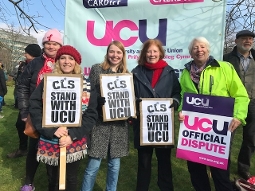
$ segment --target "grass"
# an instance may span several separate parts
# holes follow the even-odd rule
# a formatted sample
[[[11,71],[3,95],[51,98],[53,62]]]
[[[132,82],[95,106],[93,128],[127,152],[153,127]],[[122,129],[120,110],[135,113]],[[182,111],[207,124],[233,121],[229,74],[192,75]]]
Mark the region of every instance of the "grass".
[[[8,93],[5,97],[6,106],[3,107],[4,114],[4,118],[0,120],[0,191],[17,191],[24,182],[25,170],[25,157],[13,159],[8,159],[6,155],[18,148],[18,137],[15,125],[18,113],[18,110],[13,107],[14,102],[13,99],[13,87],[8,85]],[[137,151],[133,148],[132,133],[132,128],[130,128],[130,155],[121,159],[121,166],[118,184],[118,191],[135,191],[137,163]],[[173,179],[175,191],[193,191],[186,165],[186,161],[175,158],[175,149],[173,149],[172,157]],[[231,178],[232,180],[236,177],[238,177],[236,173],[237,158],[242,138],[242,129],[238,128],[232,148]],[[47,190],[47,177],[44,164],[41,163],[36,173],[35,180],[36,191],[43,191]],[[104,191],[105,185],[107,167],[106,166],[106,160],[103,160],[97,178],[94,189],[94,191]],[[150,187],[150,191],[159,191],[157,184],[157,166],[155,154],[152,163],[152,174]],[[79,189],[80,187],[86,165],[87,159],[82,160],[78,176],[79,180]],[[178,127],[180,125],[176,121],[175,128],[175,140],[177,143]],[[252,160],[251,173],[255,175],[254,165],[255,155]]]

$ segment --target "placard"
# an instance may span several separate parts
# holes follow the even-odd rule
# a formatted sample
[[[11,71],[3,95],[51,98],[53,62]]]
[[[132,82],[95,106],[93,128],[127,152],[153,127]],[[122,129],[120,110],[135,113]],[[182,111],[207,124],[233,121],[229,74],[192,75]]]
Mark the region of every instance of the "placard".
[[[105,97],[106,103],[102,106],[103,112],[103,121],[108,121],[123,120],[127,119],[132,116],[136,118],[135,96],[134,92],[133,79],[133,74],[127,74],[117,73],[115,74],[101,74],[100,77],[101,97]]]
[[[173,98],[143,98],[141,102],[140,103],[140,145],[173,145],[174,143],[174,109],[169,107],[173,102]]]
[[[82,91],[83,79],[81,74],[45,74],[44,79],[44,91],[43,98],[44,102],[43,107],[43,116],[42,127],[57,127],[61,126],[70,127],[77,127],[81,126],[82,104]]]
[[[179,158],[215,167],[226,170],[228,166],[228,161],[230,146],[231,133],[228,128],[233,118],[234,98],[205,95],[197,94],[185,93],[183,97],[183,108],[182,113],[185,117],[184,121],[180,123],[179,137],[178,140],[177,152],[176,156]]]

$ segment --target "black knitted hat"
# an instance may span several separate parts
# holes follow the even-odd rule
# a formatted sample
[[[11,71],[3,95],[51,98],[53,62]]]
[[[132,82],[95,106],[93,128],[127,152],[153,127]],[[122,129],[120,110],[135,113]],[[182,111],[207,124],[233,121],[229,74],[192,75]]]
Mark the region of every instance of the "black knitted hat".
[[[34,57],[39,57],[42,53],[40,46],[37,44],[30,44],[25,48],[25,52]]]

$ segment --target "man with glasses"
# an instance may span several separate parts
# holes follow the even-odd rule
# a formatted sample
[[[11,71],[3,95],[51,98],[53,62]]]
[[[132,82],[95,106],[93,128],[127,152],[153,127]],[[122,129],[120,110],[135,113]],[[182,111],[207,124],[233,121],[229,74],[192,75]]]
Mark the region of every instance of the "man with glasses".
[[[250,100],[248,108],[248,114],[246,120],[246,124],[243,128],[243,138],[241,148],[238,157],[238,174],[243,178],[247,180],[251,177],[249,170],[251,157],[255,150],[255,59],[255,50],[251,47],[253,47],[255,33],[248,30],[242,30],[236,34],[236,38],[235,41],[236,45],[231,52],[223,56],[223,60],[231,63],[234,67],[247,90]]]

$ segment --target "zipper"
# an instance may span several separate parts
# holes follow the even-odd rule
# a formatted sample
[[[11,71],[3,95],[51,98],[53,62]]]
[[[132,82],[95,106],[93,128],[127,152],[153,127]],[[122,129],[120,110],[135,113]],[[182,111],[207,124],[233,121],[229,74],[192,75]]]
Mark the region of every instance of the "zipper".
[[[209,89],[210,96],[212,92],[212,87],[214,84],[214,78],[211,74],[210,76]]]
[[[153,95],[155,99],[156,97],[156,95],[154,87],[152,90],[153,90]]]

